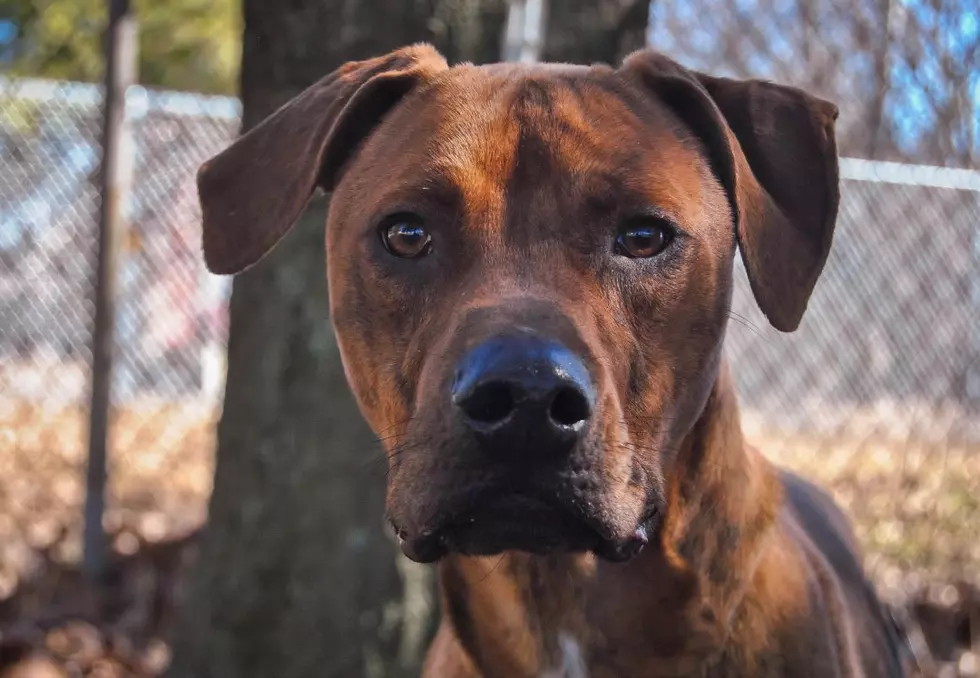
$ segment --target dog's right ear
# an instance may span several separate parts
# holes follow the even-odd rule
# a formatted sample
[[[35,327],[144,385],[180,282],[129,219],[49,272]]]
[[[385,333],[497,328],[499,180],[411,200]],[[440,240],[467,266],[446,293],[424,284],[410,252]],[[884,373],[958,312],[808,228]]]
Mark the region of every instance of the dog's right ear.
[[[402,48],[382,57],[345,64],[297,96],[200,167],[197,180],[203,218],[203,248],[206,265],[211,272],[221,274],[239,273],[259,261],[286,235],[307,204],[318,185],[329,191],[338,181],[340,171],[361,142],[372,132],[384,116],[409,92],[448,67],[444,58],[430,45],[420,44]]]

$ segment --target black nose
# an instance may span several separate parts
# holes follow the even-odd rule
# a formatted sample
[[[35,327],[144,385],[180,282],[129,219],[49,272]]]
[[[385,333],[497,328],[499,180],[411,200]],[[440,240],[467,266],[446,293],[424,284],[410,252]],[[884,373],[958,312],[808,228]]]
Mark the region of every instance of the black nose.
[[[452,399],[462,420],[481,440],[489,452],[515,455],[568,453],[584,433],[595,403],[595,393],[588,371],[580,359],[565,346],[530,335],[519,334],[495,337],[479,345],[466,354],[459,363],[452,390]]]

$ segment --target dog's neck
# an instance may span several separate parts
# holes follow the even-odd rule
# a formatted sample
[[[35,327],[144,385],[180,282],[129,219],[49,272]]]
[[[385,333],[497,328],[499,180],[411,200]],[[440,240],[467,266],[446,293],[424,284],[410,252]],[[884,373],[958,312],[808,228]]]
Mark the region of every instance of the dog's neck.
[[[626,675],[642,665],[644,672],[679,672],[700,664],[725,645],[725,632],[745,595],[746,586],[781,502],[781,487],[769,463],[743,444],[737,401],[727,368],[723,364],[702,414],[686,438],[668,474],[668,507],[659,533],[643,553],[627,564],[607,564],[589,555],[534,556],[515,552],[487,558],[451,557],[440,565],[440,575],[445,611],[460,642],[483,676],[587,678],[585,654],[592,665],[623,666]],[[738,562],[739,577],[733,576]]]

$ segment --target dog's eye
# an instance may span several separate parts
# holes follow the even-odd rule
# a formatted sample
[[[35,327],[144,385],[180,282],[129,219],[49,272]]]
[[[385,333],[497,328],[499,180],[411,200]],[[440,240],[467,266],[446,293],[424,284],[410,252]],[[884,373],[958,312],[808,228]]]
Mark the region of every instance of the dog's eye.
[[[664,251],[674,237],[674,233],[669,225],[658,220],[653,219],[634,222],[625,227],[617,237],[615,245],[616,254],[632,258],[649,258],[657,255]]]
[[[432,249],[432,238],[429,232],[423,226],[419,217],[407,214],[400,214],[389,217],[383,221],[379,230],[382,241],[386,249],[395,256],[402,258],[418,258],[428,255]]]

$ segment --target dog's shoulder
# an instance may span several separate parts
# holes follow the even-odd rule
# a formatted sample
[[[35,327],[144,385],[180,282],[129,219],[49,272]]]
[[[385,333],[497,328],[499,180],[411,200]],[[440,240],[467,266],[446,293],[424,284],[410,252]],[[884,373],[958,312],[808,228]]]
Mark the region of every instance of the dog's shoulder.
[[[848,579],[865,579],[861,564],[860,547],[847,517],[828,492],[800,475],[785,469],[779,469],[780,479],[783,486],[787,507],[813,542],[839,575]]]
[[[907,646],[902,641],[902,633],[888,608],[880,602],[872,584],[865,575],[860,546],[848,519],[829,493],[801,476],[785,469],[780,469],[780,478],[784,488],[786,507],[834,572],[850,607],[855,613],[866,616],[871,625],[856,625],[871,635],[863,641],[878,647],[883,654],[879,659],[888,666],[888,676],[899,677],[904,675],[902,665],[907,654]]]

